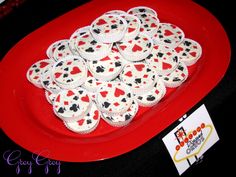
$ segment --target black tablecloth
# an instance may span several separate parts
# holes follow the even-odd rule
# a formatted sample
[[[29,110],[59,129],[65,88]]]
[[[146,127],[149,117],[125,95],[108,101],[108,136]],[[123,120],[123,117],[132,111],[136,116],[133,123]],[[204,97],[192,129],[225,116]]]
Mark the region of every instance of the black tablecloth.
[[[230,39],[232,51],[231,63],[225,76],[218,86],[213,89],[211,93],[206,96],[203,100],[192,109],[193,110],[203,103],[204,103],[209,111],[219,135],[220,141],[209,150],[204,156],[203,160],[196,165],[194,165],[182,176],[191,176],[210,175],[214,173],[228,175],[233,174],[233,163],[228,162],[234,157],[234,148],[232,145],[234,130],[231,121],[234,117],[234,114],[229,114],[233,111],[236,94],[236,64],[235,47],[236,43],[235,34],[236,30],[234,26],[236,19],[231,8],[230,0],[226,1],[215,1],[197,0],[196,3],[202,5],[217,17],[224,27]],[[50,169],[48,176],[63,176],[94,177],[123,176],[136,177],[143,176],[147,177],[156,176],[178,176],[177,172],[171,159],[160,138],[171,129],[175,123],[163,132],[143,145],[132,151],[118,157],[102,161],[89,163],[68,163],[62,162],[60,174],[56,174],[55,169]],[[86,2],[77,0],[27,0],[24,4],[17,8],[10,14],[0,20],[0,58],[2,58],[10,48],[16,44],[20,39],[34,30],[58,16]],[[11,141],[0,129],[0,176],[6,177],[21,176],[45,176],[45,172],[43,168],[34,168],[31,175],[27,175],[27,169],[22,168],[20,174],[16,176],[15,168],[6,164],[2,157],[3,153],[7,150],[21,150],[22,154],[22,159],[31,159],[31,153],[23,149]]]

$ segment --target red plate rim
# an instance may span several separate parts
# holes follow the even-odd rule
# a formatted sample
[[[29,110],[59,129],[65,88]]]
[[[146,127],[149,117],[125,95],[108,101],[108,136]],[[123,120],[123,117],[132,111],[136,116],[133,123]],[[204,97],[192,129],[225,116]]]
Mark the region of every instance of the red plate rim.
[[[1,63],[0,74],[2,85],[0,94],[2,100],[0,113],[1,113],[0,125],[4,132],[15,142],[31,152],[38,153],[45,149],[51,151],[46,157],[58,160],[74,162],[84,162],[101,160],[117,156],[125,153],[143,144],[162,131],[190,109],[212,90],[223,77],[226,71],[230,61],[230,45],[226,34],[223,28],[214,16],[211,15],[208,11],[191,1],[187,0],[178,1],[172,0],[148,0],[144,1],[138,0],[131,0],[127,5],[127,1],[123,0],[115,1],[95,0],[73,10],[66,14],[50,22],[27,36],[14,46],[6,55]],[[113,132],[105,137],[93,137],[76,142],[73,138],[69,139],[62,136],[55,136],[49,131],[44,130],[28,117],[23,100],[19,99],[18,90],[20,86],[15,84],[14,80],[18,79],[18,77],[25,77],[25,73],[21,69],[21,65],[24,57],[19,55],[24,51],[25,56],[33,58],[38,58],[38,53],[44,53],[47,48],[37,48],[38,52],[24,50],[35,42],[35,46],[43,46],[63,37],[70,34],[71,30],[60,30],[60,28],[75,29],[75,27],[88,25],[96,17],[109,10],[116,9],[126,10],[135,6],[147,6],[156,10],[160,18],[177,25],[186,32],[186,36],[194,39],[203,45],[203,59],[198,62],[195,72],[191,79],[177,89],[175,94],[162,102],[160,106],[155,106],[143,115],[144,119],[135,122],[123,129]],[[49,35],[56,26],[59,30],[52,35]],[[39,37],[47,35],[47,39],[43,40]]]

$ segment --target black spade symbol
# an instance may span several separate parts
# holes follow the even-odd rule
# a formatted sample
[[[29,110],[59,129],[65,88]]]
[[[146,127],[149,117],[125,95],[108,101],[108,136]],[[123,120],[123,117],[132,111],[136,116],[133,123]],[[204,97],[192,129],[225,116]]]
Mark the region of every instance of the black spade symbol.
[[[191,50],[188,48],[186,48],[185,51],[188,52]]]
[[[173,80],[174,82],[182,80],[180,78],[176,77],[174,77]]]
[[[128,93],[127,96],[128,97],[130,98],[131,97],[131,93]]]
[[[147,101],[151,101],[155,100],[155,97],[152,95],[148,95],[147,100]]]
[[[83,92],[83,90],[79,90],[79,94],[82,94]]]
[[[130,115],[129,113],[125,115],[125,120],[129,120],[131,117],[131,113]]]
[[[63,65],[63,64],[62,60],[61,62],[60,62],[55,66],[58,67]]]
[[[115,24],[113,25],[111,25],[111,29],[116,29],[117,27],[117,25]]]
[[[138,35],[136,38],[135,36],[135,40],[139,40],[140,38]]]
[[[106,119],[111,120],[111,121],[114,120],[112,117],[107,116]]]
[[[97,43],[97,41],[94,40],[89,43],[92,45],[98,44]]]
[[[93,31],[98,34],[100,33],[100,29],[94,29]]]
[[[49,86],[49,81],[43,81],[43,84],[47,86],[48,84]]]
[[[119,24],[123,24],[123,22],[124,21],[120,20]]]
[[[81,36],[87,32],[81,32],[80,35]]]
[[[89,52],[91,53],[94,52],[94,49],[91,47],[90,47],[84,51]]]
[[[38,68],[36,69],[35,70],[36,73],[40,71]]]
[[[168,81],[170,79],[168,77],[164,77],[164,80]]]
[[[120,101],[125,102],[126,102],[126,99],[124,98]]]
[[[69,77],[68,76],[68,74],[66,72],[64,75],[63,73],[63,78]]]
[[[115,66],[117,67],[121,66],[121,62],[115,62]]]
[[[130,83],[126,84],[131,87],[132,87],[132,84]]]
[[[146,12],[146,10],[144,9],[139,9],[139,12]]]
[[[65,50],[65,45],[61,45],[58,49],[59,51],[64,50]]]
[[[176,55],[173,59],[174,62],[177,62],[178,61],[178,57]]]
[[[135,81],[135,83],[141,83],[141,78],[136,78]]]
[[[181,71],[185,70],[184,69],[184,67],[180,65],[179,64],[178,69]]]
[[[138,99],[141,100],[144,98],[142,96],[138,96]]]
[[[64,71],[68,71],[69,69],[67,66],[64,70]]]
[[[74,100],[78,100],[80,98],[78,96],[74,96],[73,99]]]
[[[147,46],[149,49],[151,47],[151,43],[148,43]]]
[[[110,105],[110,103],[108,102],[104,102],[103,106],[106,108],[108,108]]]
[[[163,57],[164,54],[159,52],[158,52],[157,56],[159,57]]]
[[[87,124],[91,124],[92,123],[91,119],[89,119],[85,122],[87,122]]]
[[[147,28],[149,27],[148,24],[145,24],[144,27]]]
[[[153,55],[153,54],[151,54],[146,58],[149,59],[154,56]]]
[[[169,39],[165,39],[164,42],[167,43],[171,43],[171,40]]]
[[[141,14],[142,19],[143,18],[147,17],[147,15],[145,14]]]
[[[90,82],[88,83],[92,84],[92,79],[91,79],[87,81]]]
[[[64,113],[64,110],[61,106],[58,111],[60,113]]]

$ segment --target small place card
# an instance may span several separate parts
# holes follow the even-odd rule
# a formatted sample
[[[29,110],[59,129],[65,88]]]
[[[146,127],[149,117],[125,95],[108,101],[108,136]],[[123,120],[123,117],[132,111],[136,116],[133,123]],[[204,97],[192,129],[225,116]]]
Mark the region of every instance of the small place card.
[[[180,175],[185,171],[196,161],[212,146],[219,140],[219,138],[216,131],[212,121],[206,108],[205,105],[202,105],[189,116],[162,139],[178,171],[179,175]]]

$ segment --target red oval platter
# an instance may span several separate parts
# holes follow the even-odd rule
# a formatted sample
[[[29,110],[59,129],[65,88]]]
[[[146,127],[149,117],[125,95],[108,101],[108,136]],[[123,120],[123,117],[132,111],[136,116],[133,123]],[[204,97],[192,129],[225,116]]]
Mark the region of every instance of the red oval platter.
[[[228,39],[224,30],[217,20],[208,11],[191,1],[187,0],[175,1],[177,0],[132,0],[128,1],[122,0],[117,1],[95,0],[77,8],[45,25],[27,36],[14,46],[7,54],[1,63],[0,76],[1,80],[0,97],[1,95],[0,124],[2,129],[13,141],[31,152],[39,152],[46,149],[51,152],[46,157],[54,159],[73,162],[84,162],[101,160],[117,156],[125,153],[143,144],[162,131],[184,114],[212,90],[223,77],[227,69],[230,59],[230,47]],[[54,115],[51,107],[46,101],[43,91],[31,85],[26,78],[26,72],[31,64],[40,59],[46,58],[45,52],[48,46],[53,42],[60,39],[68,38],[77,28],[88,25],[97,17],[107,11],[115,9],[126,10],[135,6],[148,6],[157,11],[160,21],[173,23],[182,28],[186,36],[199,42],[202,46],[203,50],[203,54],[201,58],[195,66],[190,68],[190,76],[186,82],[178,88],[174,90],[168,90],[168,93],[162,101],[152,108],[141,108],[134,120],[128,126],[121,128],[114,128],[101,121],[97,129],[93,132],[87,135],[81,135],[70,132],[63,125]]]

